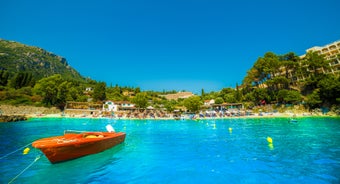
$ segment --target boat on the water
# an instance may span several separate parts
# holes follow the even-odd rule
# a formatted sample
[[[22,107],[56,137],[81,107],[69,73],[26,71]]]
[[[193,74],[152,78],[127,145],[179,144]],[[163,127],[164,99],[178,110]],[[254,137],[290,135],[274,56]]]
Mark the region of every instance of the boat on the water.
[[[32,143],[32,146],[42,151],[51,163],[56,163],[65,161],[77,158],[84,156],[101,152],[121,143],[124,142],[126,134],[122,132],[83,132],[79,133],[71,132],[65,132],[64,136],[57,136],[40,139]]]
[[[297,119],[290,119],[289,122],[292,123],[297,123],[298,122]]]

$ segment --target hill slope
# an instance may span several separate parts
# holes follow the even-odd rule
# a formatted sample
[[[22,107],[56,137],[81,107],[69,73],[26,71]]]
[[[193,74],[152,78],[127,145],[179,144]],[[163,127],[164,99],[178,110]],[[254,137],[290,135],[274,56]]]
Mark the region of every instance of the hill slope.
[[[29,46],[22,44],[17,42],[0,39],[0,70],[4,70],[8,71],[12,75],[19,72],[27,72],[32,73],[35,79],[39,79],[56,74],[60,74],[64,77],[69,79],[80,80],[85,80],[76,70],[69,66],[65,58],[56,55],[43,49],[37,47]]]

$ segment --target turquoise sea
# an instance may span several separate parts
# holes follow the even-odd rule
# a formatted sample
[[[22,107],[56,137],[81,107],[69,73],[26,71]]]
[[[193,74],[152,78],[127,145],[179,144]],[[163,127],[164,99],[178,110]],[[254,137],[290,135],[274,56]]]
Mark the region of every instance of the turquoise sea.
[[[340,118],[299,118],[297,123],[290,123],[287,118],[273,118],[227,119],[221,120],[215,119],[195,121],[191,120],[126,120],[104,119],[61,119],[35,118],[25,122],[5,123],[0,123],[0,183],[8,183],[25,169],[12,183],[60,183],[64,184],[73,183],[215,183],[334,183],[340,183]],[[8,154],[40,138],[59,135],[63,134],[63,130],[80,130],[105,131],[106,124],[111,124],[116,130],[126,132],[127,136],[125,142],[113,148],[100,153],[57,164],[51,164],[43,154],[39,160],[33,162],[41,152],[31,147],[31,151],[27,155],[22,155],[23,148],[12,154]],[[267,136],[272,138],[273,144],[267,143]]]

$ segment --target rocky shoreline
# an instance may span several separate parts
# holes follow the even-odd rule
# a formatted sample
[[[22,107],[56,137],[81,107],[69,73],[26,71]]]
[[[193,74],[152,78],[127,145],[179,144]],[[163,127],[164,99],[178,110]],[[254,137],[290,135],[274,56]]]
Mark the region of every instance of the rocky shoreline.
[[[4,105],[0,105],[0,122],[7,122],[24,121],[26,120],[33,115],[37,115],[38,116],[42,114],[55,114],[60,113],[60,110],[57,109],[53,107],[53,108],[40,107],[28,106],[22,106]]]
[[[24,121],[28,119],[26,116],[18,115],[1,115],[0,118],[0,123],[3,122],[11,122]]]

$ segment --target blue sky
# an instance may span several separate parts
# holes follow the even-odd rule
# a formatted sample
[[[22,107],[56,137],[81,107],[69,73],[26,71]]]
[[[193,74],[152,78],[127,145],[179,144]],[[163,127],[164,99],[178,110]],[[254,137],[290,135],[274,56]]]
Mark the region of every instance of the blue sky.
[[[206,91],[218,91],[226,87],[235,87],[236,83],[241,84],[244,77],[257,59],[269,51],[279,54],[284,54],[292,51],[299,55],[304,54],[306,49],[315,46],[322,46],[340,39],[340,1],[336,0],[224,0],[106,0],[93,1],[79,0],[7,0],[0,0],[0,38],[15,41],[42,48],[66,58],[69,64],[84,76],[113,85],[139,87],[143,90],[184,90],[199,93],[202,88]]]

